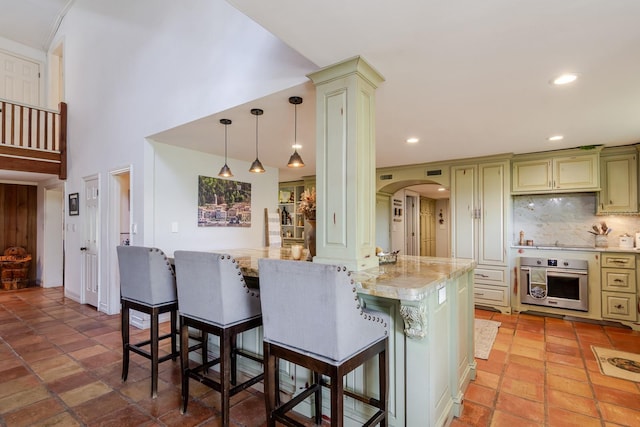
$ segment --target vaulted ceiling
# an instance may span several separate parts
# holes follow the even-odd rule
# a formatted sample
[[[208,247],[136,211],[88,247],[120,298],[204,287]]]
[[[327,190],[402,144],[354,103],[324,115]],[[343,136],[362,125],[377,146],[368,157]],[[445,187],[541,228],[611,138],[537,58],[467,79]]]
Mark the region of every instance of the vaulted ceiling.
[[[473,0],[413,0],[398,2],[383,0],[268,0],[227,0],[233,6],[264,27],[320,68],[360,54],[384,76],[385,80],[377,91],[376,156],[378,167],[393,166],[503,153],[533,152],[588,145],[623,145],[640,141],[640,24],[640,2],[636,0],[538,0],[534,1],[488,0],[480,2]],[[45,50],[51,33],[73,0],[0,0],[0,36]],[[212,148],[210,142],[211,128],[232,109],[155,136],[159,141],[169,140],[178,135],[192,147],[221,155],[220,147]],[[286,97],[294,94],[313,99],[313,86],[307,84],[257,101],[266,112],[292,113]],[[281,168],[281,179],[292,179],[313,173],[314,147],[304,146],[303,157],[310,167],[295,173],[285,167],[286,159],[271,158],[268,148],[261,156],[263,163]],[[577,81],[564,86],[555,86],[549,81],[567,71],[578,75]],[[229,154],[250,162],[256,157],[251,150]],[[564,135],[563,141],[549,142],[548,136]],[[312,120],[313,112],[307,109],[303,120]],[[418,137],[419,143],[407,144],[408,137]],[[280,132],[290,134],[290,120]],[[249,105],[236,107],[245,110]]]

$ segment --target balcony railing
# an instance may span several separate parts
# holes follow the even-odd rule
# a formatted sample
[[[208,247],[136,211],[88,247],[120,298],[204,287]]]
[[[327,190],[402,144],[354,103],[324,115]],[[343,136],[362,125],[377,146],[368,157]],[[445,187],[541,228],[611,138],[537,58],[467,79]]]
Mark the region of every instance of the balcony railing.
[[[59,105],[59,111],[50,110],[0,99],[0,169],[17,171],[42,173],[58,175],[59,179],[66,179],[67,171],[66,151],[67,119],[67,104],[62,102]]]

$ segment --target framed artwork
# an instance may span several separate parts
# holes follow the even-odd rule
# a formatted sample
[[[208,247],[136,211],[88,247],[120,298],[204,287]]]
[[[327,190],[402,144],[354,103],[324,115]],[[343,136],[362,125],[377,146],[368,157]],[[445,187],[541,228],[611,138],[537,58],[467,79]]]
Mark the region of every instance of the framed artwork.
[[[251,184],[242,182],[203,176],[198,176],[198,227],[251,227]]]
[[[79,194],[77,193],[73,193],[69,194],[69,215],[71,216],[75,216],[79,215]]]

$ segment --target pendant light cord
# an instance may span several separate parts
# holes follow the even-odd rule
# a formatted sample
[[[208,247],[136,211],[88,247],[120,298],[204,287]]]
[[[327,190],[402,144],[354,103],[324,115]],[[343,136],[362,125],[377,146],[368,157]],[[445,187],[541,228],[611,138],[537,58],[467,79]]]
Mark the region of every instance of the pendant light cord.
[[[256,119],[256,159],[258,159],[258,114],[255,115]]]
[[[225,124],[225,166],[227,163],[227,130],[228,126],[229,125]]]

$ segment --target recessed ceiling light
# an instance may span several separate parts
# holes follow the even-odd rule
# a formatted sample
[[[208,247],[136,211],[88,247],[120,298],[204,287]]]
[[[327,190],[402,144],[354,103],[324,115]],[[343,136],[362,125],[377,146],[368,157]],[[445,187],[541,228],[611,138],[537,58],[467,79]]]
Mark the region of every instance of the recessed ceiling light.
[[[555,85],[563,85],[568,84],[573,82],[578,78],[577,74],[571,73],[567,73],[559,76],[553,79],[552,82]]]
[[[420,141],[419,140],[419,139],[415,137],[411,137],[406,140],[407,143],[414,144]]]
[[[549,141],[559,141],[563,139],[564,137],[561,135],[555,135],[548,138]]]

